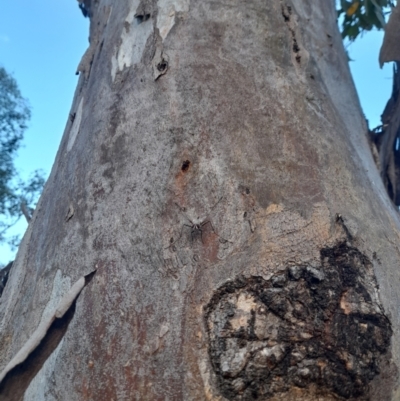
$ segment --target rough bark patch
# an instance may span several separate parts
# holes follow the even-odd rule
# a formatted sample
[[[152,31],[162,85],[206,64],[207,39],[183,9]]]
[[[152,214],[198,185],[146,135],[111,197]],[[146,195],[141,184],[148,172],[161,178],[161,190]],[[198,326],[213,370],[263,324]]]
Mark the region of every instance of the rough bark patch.
[[[370,268],[368,259],[356,249],[340,243],[337,247],[321,249],[321,266],[317,268],[309,266],[292,266],[266,280],[260,277],[241,277],[220,287],[205,309],[205,319],[208,336],[210,358],[220,392],[229,400],[266,400],[278,393],[286,392],[295,386],[305,389],[314,384],[328,392],[345,399],[364,397],[368,392],[368,383],[379,373],[378,360],[388,349],[392,332],[391,325],[363,283],[366,271]]]

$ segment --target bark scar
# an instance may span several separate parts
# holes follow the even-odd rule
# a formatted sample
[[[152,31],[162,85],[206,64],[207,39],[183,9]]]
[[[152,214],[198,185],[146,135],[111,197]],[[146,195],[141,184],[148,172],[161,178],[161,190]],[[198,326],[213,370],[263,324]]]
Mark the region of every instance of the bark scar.
[[[158,45],[156,48],[155,54],[152,61],[153,68],[154,80],[157,80],[160,76],[165,74],[166,73],[168,69],[168,65],[169,57],[164,53],[163,48],[162,46]]]

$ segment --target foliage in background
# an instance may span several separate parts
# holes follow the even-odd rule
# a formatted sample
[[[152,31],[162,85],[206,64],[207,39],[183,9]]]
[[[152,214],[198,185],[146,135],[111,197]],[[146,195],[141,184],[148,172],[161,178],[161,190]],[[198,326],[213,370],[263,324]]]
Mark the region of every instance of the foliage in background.
[[[0,243],[7,241],[13,247],[17,246],[19,241],[19,237],[6,237],[6,231],[20,219],[23,213],[23,209],[28,210],[32,209],[39,196],[44,184],[44,179],[41,172],[35,171],[27,182],[23,182],[19,177],[14,164],[14,159],[21,144],[24,132],[27,127],[27,123],[31,115],[27,101],[22,97],[15,79],[2,67],[0,67]]]
[[[337,9],[339,20],[341,23],[342,39],[348,38],[352,42],[362,33],[370,30],[374,28],[379,29],[383,29],[385,25],[385,17],[391,12],[391,8],[395,6],[396,2],[393,0],[341,0],[337,2]]]

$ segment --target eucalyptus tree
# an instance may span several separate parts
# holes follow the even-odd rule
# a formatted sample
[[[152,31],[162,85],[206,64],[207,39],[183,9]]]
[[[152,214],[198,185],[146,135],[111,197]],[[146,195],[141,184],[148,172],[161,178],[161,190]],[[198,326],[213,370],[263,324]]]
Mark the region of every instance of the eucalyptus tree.
[[[321,400],[398,400],[400,259],[399,248],[399,214],[387,194],[369,148],[367,128],[353,84],[336,19],[335,3],[329,0],[205,1],[175,0],[143,1],[78,1],[91,20],[90,45],[79,66],[80,79],[55,164],[18,253],[0,304],[0,394],[4,400]]]

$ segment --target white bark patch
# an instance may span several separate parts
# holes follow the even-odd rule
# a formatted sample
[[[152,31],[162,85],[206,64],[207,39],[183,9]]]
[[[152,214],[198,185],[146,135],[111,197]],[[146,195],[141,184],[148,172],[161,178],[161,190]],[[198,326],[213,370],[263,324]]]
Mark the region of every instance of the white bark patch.
[[[253,297],[248,294],[244,293],[240,294],[236,304],[237,311],[233,317],[230,321],[231,326],[236,330],[238,330],[242,327],[247,327],[251,318],[251,312],[254,311],[257,305]]]
[[[170,31],[175,23],[175,16],[176,12],[188,12],[189,8],[190,0],[159,0],[158,5],[157,28],[158,28],[163,41],[164,41]]]
[[[165,336],[165,334],[167,334],[169,330],[169,325],[167,324],[163,324],[160,329],[159,337],[161,338]]]
[[[44,321],[51,317],[52,314],[59,304],[64,295],[68,292],[71,287],[71,282],[70,277],[66,276],[62,274],[61,270],[57,270],[57,272],[54,278],[53,283],[52,292],[49,300],[42,314],[41,320]]]
[[[153,30],[153,26],[151,19],[141,23],[136,22],[134,16],[140,1],[134,1],[124,24],[120,40],[120,45],[115,50],[111,60],[111,70],[112,80],[114,81],[117,72],[129,67],[140,62],[148,38]]]
[[[79,294],[85,285],[85,277],[81,277],[71,288],[61,301],[55,311],[55,316],[56,318],[60,318],[64,316],[64,315],[71,306],[73,302]]]
[[[83,101],[83,97],[82,97],[78,106],[78,109],[75,115],[74,121],[69,134],[69,138],[67,148],[67,152],[69,152],[72,148],[74,144],[76,138],[79,131],[80,126],[82,117]]]

